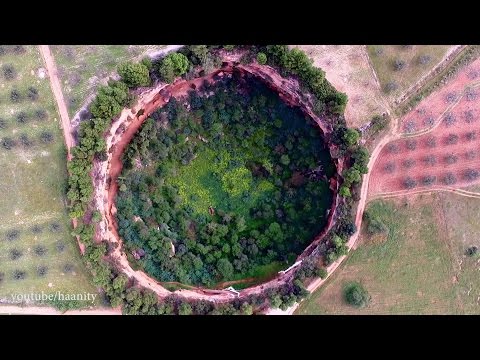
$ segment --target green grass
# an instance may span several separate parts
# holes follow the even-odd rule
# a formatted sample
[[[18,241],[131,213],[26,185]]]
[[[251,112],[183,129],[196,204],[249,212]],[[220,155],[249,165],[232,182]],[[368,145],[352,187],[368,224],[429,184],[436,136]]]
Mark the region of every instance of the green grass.
[[[389,102],[393,104],[395,99],[402,95],[410,87],[424,75],[440,62],[451,46],[447,45],[415,45],[411,48],[407,48],[397,45],[368,45],[367,50],[380,83],[381,88]],[[404,69],[399,71],[395,71],[394,66],[395,59],[403,60],[406,65]],[[386,85],[391,82],[397,83],[397,89],[390,91],[386,91]],[[421,56],[430,56],[430,61],[425,64],[420,64],[419,60]]]
[[[175,177],[168,178],[169,182],[178,188],[183,203],[192,207],[196,213],[208,215],[209,206],[238,213],[244,216],[248,216],[249,210],[262,196],[266,196],[275,186],[266,180],[256,182],[247,168],[243,165],[231,166],[232,156],[226,151],[218,153],[211,149],[204,149],[189,165],[181,167]],[[218,156],[220,161],[216,162]]]
[[[59,45],[51,47],[58,69],[64,92],[69,110],[69,115],[73,116],[79,109],[88,96],[93,93],[100,82],[107,79],[121,62],[131,60],[139,60],[149,51],[153,51],[164,47],[164,45]]]
[[[390,230],[387,239],[383,242],[371,243],[363,231],[361,246],[351,254],[344,264],[336,272],[332,278],[300,306],[296,313],[301,314],[439,314],[448,313],[455,314],[461,312],[457,296],[457,290],[452,283],[454,272],[451,255],[448,243],[443,237],[445,233],[441,223],[436,223],[440,204],[438,196],[434,198],[428,197],[419,200],[413,198],[410,202],[376,201],[369,205],[369,210],[378,215]],[[373,298],[367,308],[357,309],[346,304],[342,292],[344,285],[352,281],[359,281]]]
[[[21,134],[25,134],[34,141],[34,145],[27,149],[18,144],[14,149],[7,150],[0,146],[0,191],[2,198],[0,205],[1,222],[0,227],[0,272],[5,275],[0,287],[0,297],[11,301],[11,295],[16,293],[61,291],[62,292],[96,292],[81,260],[77,244],[70,234],[70,223],[65,206],[66,168],[66,153],[55,105],[48,78],[40,79],[37,75],[37,70],[44,66],[38,49],[34,46],[26,46],[26,53],[21,55],[8,54],[0,57],[0,64],[13,64],[18,74],[16,79],[11,81],[1,81],[0,92],[0,117],[6,121],[7,127],[0,130],[0,138],[9,137],[18,141]],[[25,101],[13,105],[8,98],[12,88],[26,89],[30,86],[35,86],[40,94],[37,102]],[[48,114],[48,119],[42,121],[31,119],[25,124],[18,123],[15,117],[20,112],[33,113],[38,109],[45,109]],[[47,144],[40,142],[39,135],[46,130],[53,135],[53,141]],[[22,280],[12,280],[12,273],[18,269],[26,272],[26,278]],[[44,277],[38,277],[36,271],[38,266],[48,266],[48,274]],[[17,260],[10,260],[10,252],[14,249],[20,250],[24,254]],[[41,245],[48,251],[42,258],[34,253],[35,247]],[[6,239],[7,234],[13,230],[19,230],[19,237],[12,241]],[[70,263],[73,267],[72,272],[66,273],[63,267]],[[61,252],[57,250],[58,241],[64,243],[66,247]],[[59,224],[59,229],[53,232],[50,228],[53,223]],[[31,228],[37,224],[42,232],[34,233]]]

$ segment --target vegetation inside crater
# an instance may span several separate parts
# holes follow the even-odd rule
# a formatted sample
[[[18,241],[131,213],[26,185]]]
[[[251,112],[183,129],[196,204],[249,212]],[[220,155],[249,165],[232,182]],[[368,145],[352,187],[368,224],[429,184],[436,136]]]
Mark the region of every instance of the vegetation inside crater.
[[[256,270],[271,264],[284,263],[286,268],[324,227],[332,200],[329,179],[336,171],[318,127],[298,109],[289,107],[261,82],[251,78],[243,79],[235,77],[221,79],[214,85],[204,83],[199,92],[190,92],[189,97],[178,101],[172,98],[166,106],[153,113],[136,135],[124,155],[124,165],[117,202],[119,231],[125,242],[127,252],[135,264],[159,280],[211,286],[219,282],[237,279],[261,272]],[[276,272],[279,266],[271,266]]]

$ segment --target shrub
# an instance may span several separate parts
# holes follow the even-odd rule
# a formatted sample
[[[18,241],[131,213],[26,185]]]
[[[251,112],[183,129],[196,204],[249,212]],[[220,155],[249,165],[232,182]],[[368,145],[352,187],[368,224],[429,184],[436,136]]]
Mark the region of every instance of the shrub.
[[[395,170],[395,163],[393,162],[389,162],[385,165],[384,170],[388,173],[393,173]]]
[[[467,101],[475,101],[477,99],[477,95],[475,89],[469,87],[466,89],[465,96]]]
[[[15,68],[10,64],[6,64],[5,66],[4,64],[2,68],[4,79],[8,81],[13,80],[17,77],[17,74]]]
[[[18,239],[20,235],[20,231],[15,229],[13,230],[9,230],[6,234],[6,240],[11,241],[17,240]]]
[[[395,59],[393,63],[393,67],[395,71],[402,71],[406,66],[406,62],[404,60],[400,59]]]
[[[448,103],[453,103],[457,98],[456,94],[455,92],[451,92],[446,95],[445,100]]]
[[[406,168],[410,168],[414,166],[416,162],[415,161],[414,159],[407,159],[403,161],[403,166]]]
[[[135,63],[130,62],[119,65],[118,70],[118,74],[121,76],[122,80],[128,87],[133,88],[141,86],[146,86],[150,85],[151,81],[148,67],[141,63]]]
[[[437,141],[436,143],[436,138],[433,136],[429,136],[426,141],[427,146],[431,148],[432,148],[436,147]]]
[[[9,150],[11,150],[14,146],[15,148],[16,142],[14,140],[9,137],[6,137],[1,140],[1,145],[4,149]]]
[[[423,159],[426,164],[432,166],[436,164],[437,160],[436,156],[431,154],[432,155],[428,155]]]
[[[20,102],[22,100],[22,96],[19,91],[20,90],[14,89],[13,89],[10,94],[10,98],[11,102],[16,103]]]
[[[6,129],[7,127],[7,122],[3,119],[0,118],[0,130],[2,129]]]
[[[417,182],[412,178],[410,177],[408,177],[404,179],[403,183],[405,188],[408,189],[412,189],[416,187],[417,186]]]
[[[54,232],[59,232],[61,229],[61,225],[57,222],[52,222],[49,226],[50,231],[56,233]]]
[[[410,119],[411,120],[406,121],[404,125],[404,131],[407,133],[411,133],[416,131],[416,124],[414,120]]]
[[[416,149],[417,145],[417,141],[414,139],[410,139],[406,141],[406,147],[407,149],[412,151]]]
[[[18,259],[23,256],[23,252],[17,249],[14,249],[10,250],[9,258],[14,261]]]
[[[472,132],[467,132],[465,136],[466,140],[468,141],[472,141],[476,139],[476,132],[474,131],[470,131]]]
[[[25,148],[29,148],[33,146],[34,144],[32,140],[25,134],[21,134],[19,138],[20,140],[21,145]]]
[[[49,131],[43,131],[40,135],[40,139],[43,143],[47,144],[53,142],[54,138],[53,134]]]
[[[34,249],[34,253],[38,256],[43,256],[47,253],[47,249],[44,246],[40,245],[36,245]]]
[[[370,297],[368,293],[359,282],[354,282],[347,285],[344,290],[344,297],[346,302],[350,305],[358,308],[362,308],[368,305],[370,301]]]
[[[465,153],[465,157],[467,160],[471,160],[475,159],[476,155],[476,151],[472,150],[469,151]]]
[[[58,242],[56,243],[55,247],[57,251],[57,252],[62,253],[65,249],[66,246],[64,242],[60,241],[56,241]]]
[[[15,45],[12,50],[15,55],[20,55],[25,53],[26,51],[25,47],[22,45]]]
[[[0,284],[2,284],[4,280],[5,277],[5,273],[1,272],[0,273]]]
[[[40,277],[44,277],[48,272],[48,267],[43,265],[41,265],[37,267],[37,275]]]
[[[429,55],[420,55],[418,59],[418,63],[421,65],[425,65],[429,63],[431,60],[431,56]]]
[[[28,119],[28,115],[25,112],[21,111],[23,112],[19,112],[16,117],[18,123],[23,124],[27,123]]]
[[[375,135],[385,128],[389,125],[390,119],[388,116],[374,115],[376,116],[373,116],[371,121],[370,124],[369,131],[371,135]]]
[[[450,172],[446,174],[443,179],[444,184],[448,185],[452,185],[456,183],[456,178],[453,174],[453,173]]]
[[[390,81],[385,85],[384,90],[386,93],[390,93],[397,90],[398,88],[398,84],[394,81]]]
[[[388,227],[381,221],[380,217],[379,217],[375,215],[371,212],[367,210],[364,215],[367,222],[367,231],[368,233],[373,235],[375,234],[384,233],[388,232]]]
[[[375,55],[379,56],[383,54],[384,52],[384,51],[383,47],[380,46],[376,46],[374,51]]]
[[[449,126],[453,125],[456,121],[456,120],[455,116],[451,113],[447,113],[445,116],[444,120],[447,126]]]
[[[467,248],[466,253],[466,255],[471,257],[474,256],[478,253],[478,249],[477,246],[470,246],[472,247]]]
[[[42,231],[42,227],[40,225],[36,224],[31,228],[32,233],[35,234],[40,234]]]
[[[48,118],[48,114],[46,110],[44,109],[39,109],[35,111],[35,118],[38,120],[42,121],[47,119]]]
[[[471,181],[476,180],[479,176],[480,175],[478,171],[474,169],[467,169],[464,173],[464,177],[466,180]]]
[[[34,87],[29,87],[27,93],[27,97],[32,101],[37,101],[39,97],[38,90]]]
[[[446,139],[446,144],[452,145],[457,143],[459,138],[458,135],[454,134],[449,134],[447,138]]]
[[[69,263],[65,263],[67,264],[64,264],[62,268],[64,273],[69,273],[73,272],[74,268],[73,264]]]
[[[448,154],[450,155],[446,155],[444,159],[447,164],[453,164],[457,162],[458,158],[458,157],[453,154]]]
[[[474,114],[472,110],[469,110],[465,111],[463,115],[464,115],[465,122],[470,123],[474,122],[475,121]]]
[[[26,272],[21,270],[14,270],[13,275],[12,273],[12,278],[15,280],[22,280],[26,278]]]
[[[437,180],[436,176],[429,175],[422,177],[422,184],[425,186],[429,186],[433,185],[436,181]]]
[[[400,152],[400,147],[395,143],[391,143],[387,145],[387,149],[389,153],[395,154]]]
[[[267,62],[267,57],[265,53],[261,52],[260,51],[257,55],[257,62],[262,65],[266,64]]]
[[[429,127],[433,126],[434,124],[434,118],[430,116],[430,117],[425,118],[423,122],[424,126]]]

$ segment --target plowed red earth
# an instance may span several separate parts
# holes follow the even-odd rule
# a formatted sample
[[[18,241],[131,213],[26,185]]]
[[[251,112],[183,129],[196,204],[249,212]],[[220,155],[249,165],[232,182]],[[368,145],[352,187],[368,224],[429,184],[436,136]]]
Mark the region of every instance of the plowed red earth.
[[[370,178],[369,191],[369,196],[373,196],[402,190],[407,191],[404,182],[407,176],[417,181],[417,186],[413,190],[447,187],[444,180],[447,173],[452,173],[456,179],[456,183],[448,186],[460,187],[480,182],[480,177],[475,180],[468,180],[465,176],[465,172],[470,169],[480,171],[480,58],[463,69],[443,87],[426,98],[400,121],[403,127],[407,121],[414,121],[416,130],[425,130],[422,134],[397,139],[387,144],[382,150],[375,164]],[[424,186],[421,181],[427,176],[435,176],[436,180],[429,186]],[[429,117],[433,117],[434,125],[429,127],[424,125],[424,120]],[[447,139],[452,134],[457,135],[459,140],[455,143],[449,143]],[[408,140],[416,142],[416,148],[411,150],[406,147]],[[428,156],[435,156],[436,164],[430,164],[424,160]],[[430,147],[427,142],[430,137],[436,138],[436,146]],[[448,163],[446,158],[449,154],[457,158],[455,163]],[[414,165],[408,168],[403,164],[407,160],[414,160]],[[455,120],[449,125],[445,118],[451,114]],[[468,138],[467,133],[475,132],[475,138]],[[396,151],[391,147],[398,147]],[[471,115],[467,116],[469,110]]]

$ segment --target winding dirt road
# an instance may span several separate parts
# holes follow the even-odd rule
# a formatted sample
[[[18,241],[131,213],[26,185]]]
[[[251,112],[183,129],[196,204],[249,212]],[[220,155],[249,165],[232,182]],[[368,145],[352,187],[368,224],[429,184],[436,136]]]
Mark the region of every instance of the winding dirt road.
[[[40,52],[44,60],[48,73],[52,91],[55,97],[56,102],[57,106],[61,119],[63,132],[68,155],[68,160],[71,161],[71,156],[70,149],[75,146],[75,142],[73,137],[72,132],[70,121],[68,114],[68,110],[63,94],[59,78],[58,77],[58,71],[54,60],[48,45],[39,45]]]

